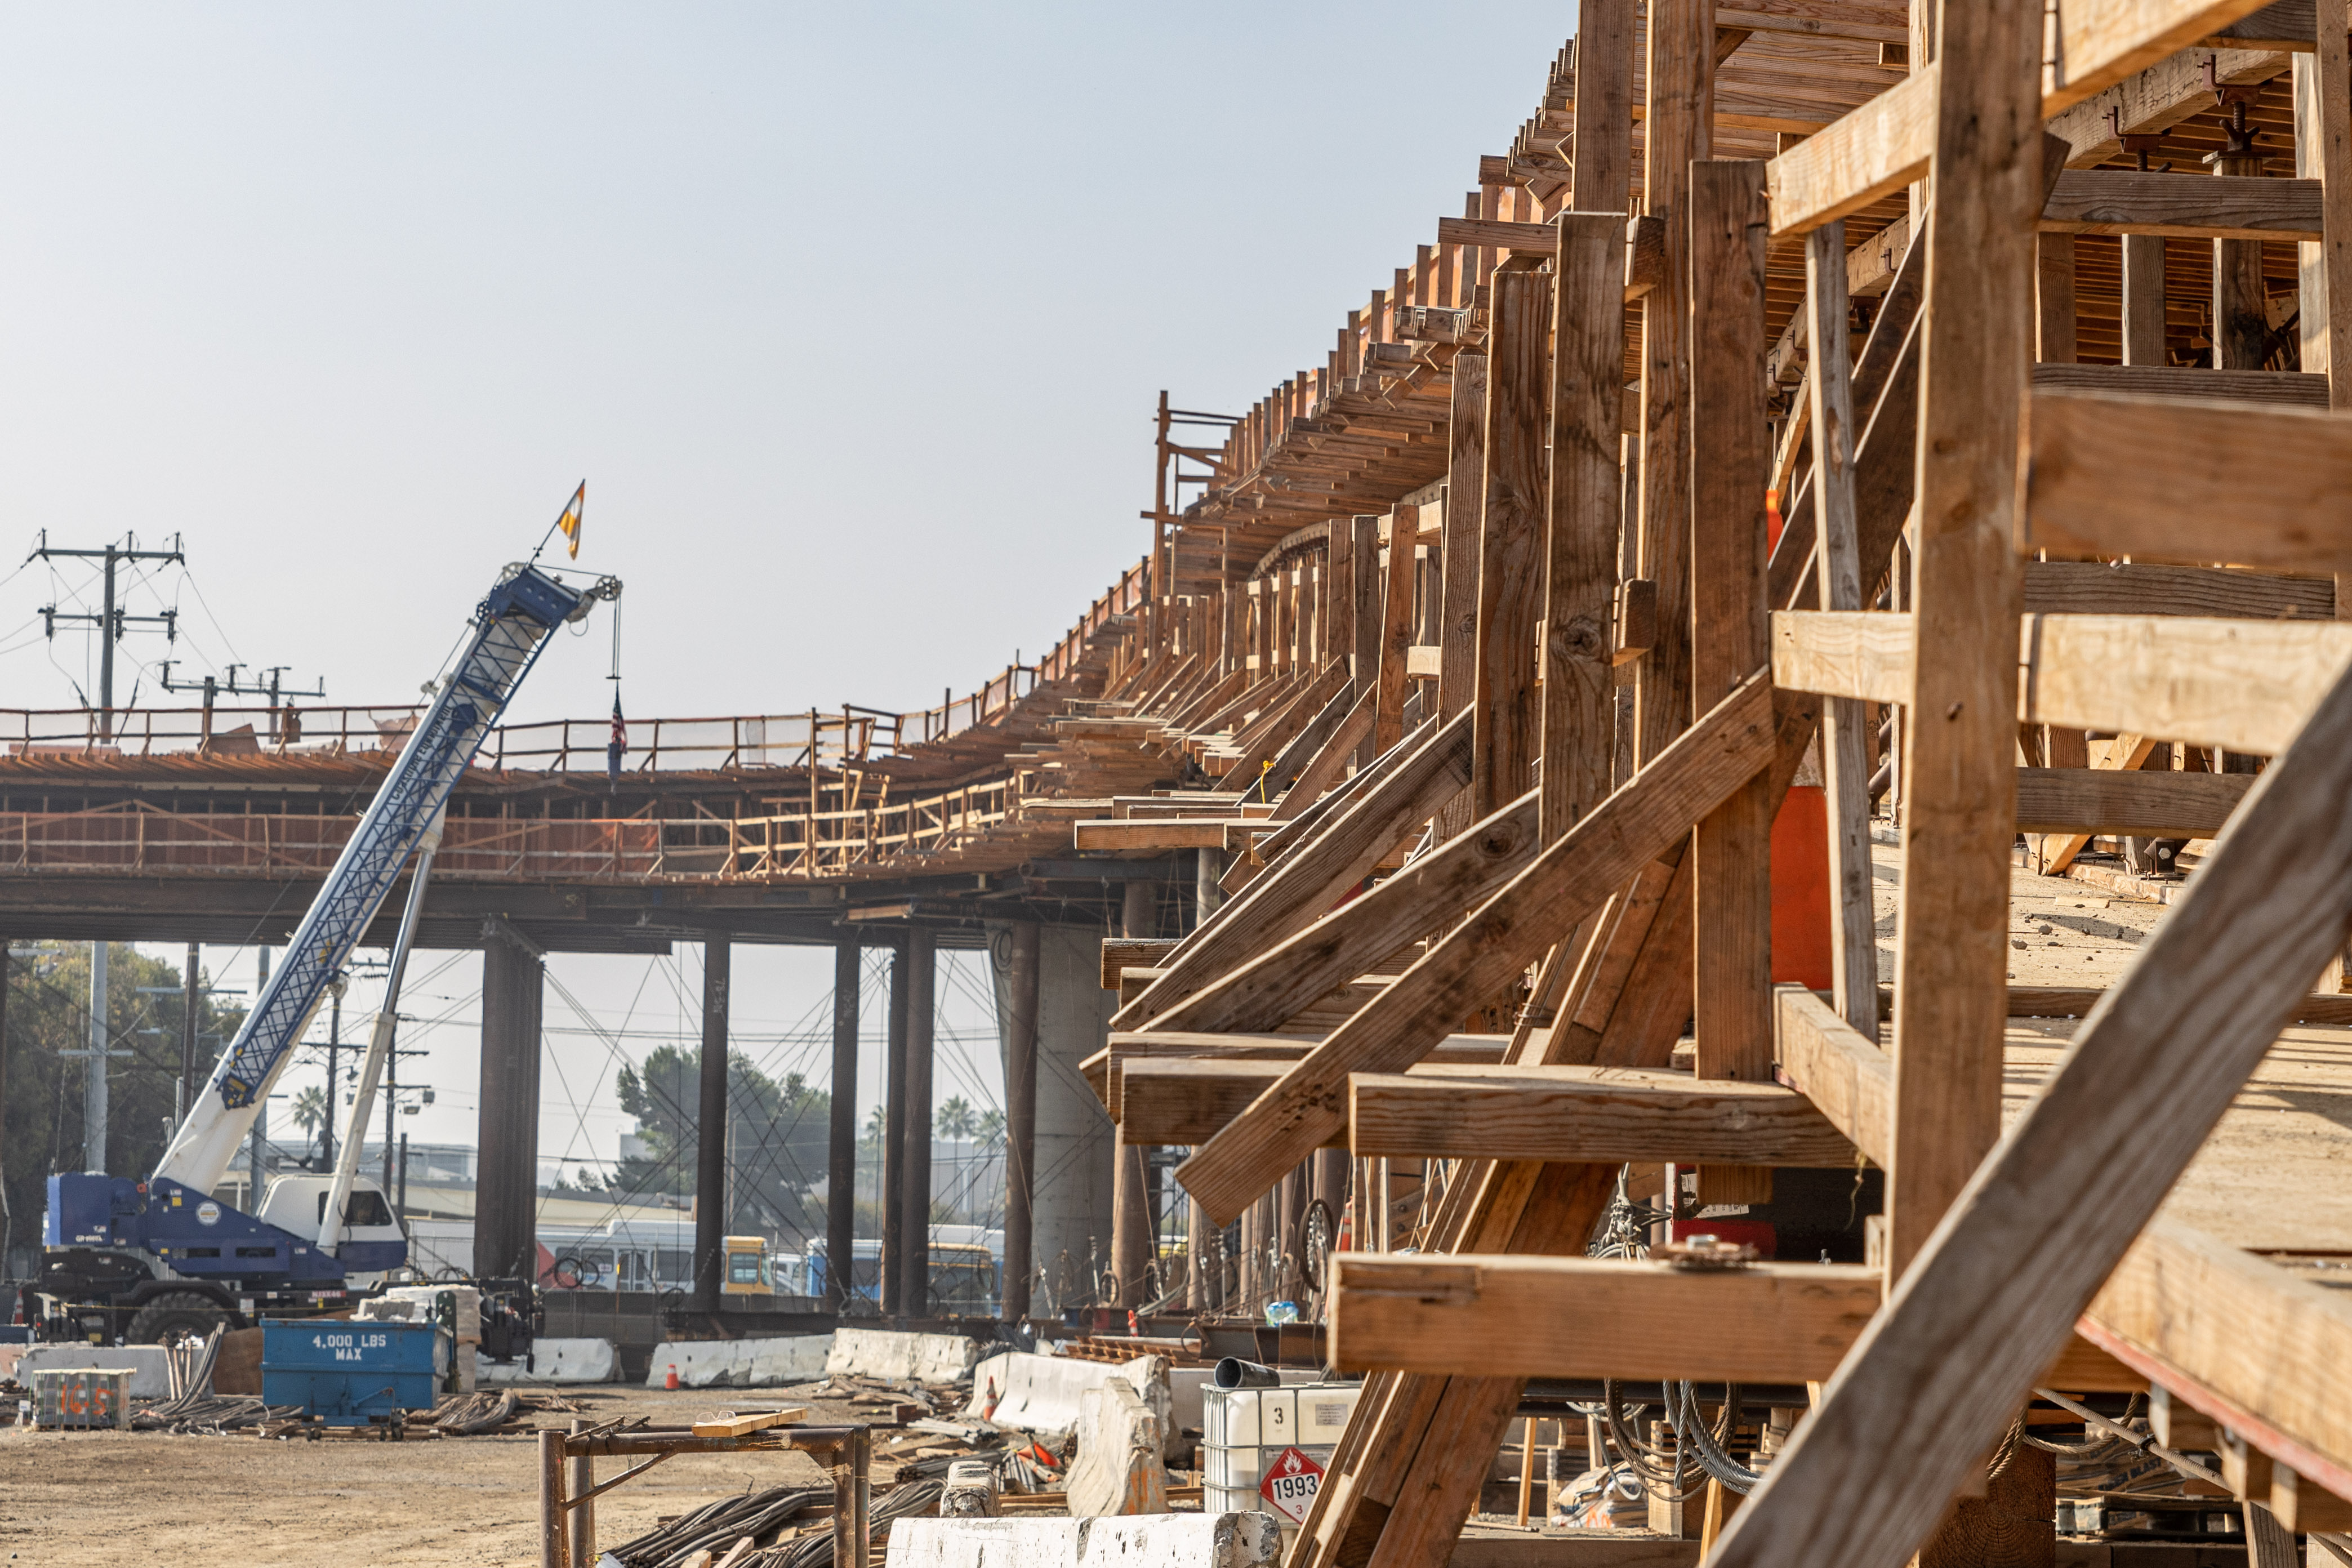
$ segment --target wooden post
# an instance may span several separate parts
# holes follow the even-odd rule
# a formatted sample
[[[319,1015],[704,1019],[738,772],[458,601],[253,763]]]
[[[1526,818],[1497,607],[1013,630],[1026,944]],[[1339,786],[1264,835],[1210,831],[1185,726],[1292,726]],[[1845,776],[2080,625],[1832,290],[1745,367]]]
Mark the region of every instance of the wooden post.
[[[835,943],[826,1217],[827,1268],[824,1309],[839,1318],[848,1316],[854,1294],[855,1225],[857,1138],[856,1114],[859,1006],[862,951],[854,937]],[[1012,1222],[1008,1213],[1007,1230],[1008,1259]]]
[[[1766,495],[1773,456],[1766,406],[1764,240],[1769,225],[1762,162],[1710,160],[1690,165],[1688,208],[1691,302],[1690,438],[1695,458],[1691,480],[1692,683],[1699,707],[1709,710],[1769,661],[1766,600]],[[1777,792],[1769,770],[1753,777],[1697,825],[1694,838],[1696,1072],[1701,1078],[1766,1082],[1773,1061],[1770,957],[1770,829]],[[1769,1167],[1710,1166],[1700,1170],[1702,1203],[1769,1202]]]
[[[1627,214],[1630,203],[1633,58],[1635,0],[1581,0],[1574,57],[1575,104],[1573,111],[1574,206],[1578,213]],[[1613,418],[1612,432],[1622,420]]]
[[[1547,843],[1564,832],[1610,790],[1614,686],[1610,632],[1622,517],[1622,221],[1614,214],[1570,212],[1559,217],[1553,318],[1556,332],[1551,395],[1551,460],[1546,580],[1542,713],[1541,835]]]
[[[1011,922],[1007,980],[1008,1037],[1006,1077],[1006,1212],[1003,1286],[1003,1313],[1008,1321],[1020,1323],[1032,1314],[1031,1283],[1035,1272],[1034,1226],[1038,1009],[1042,927],[1036,921]]]
[[[569,1550],[571,1563],[584,1567],[596,1563],[594,1519],[595,1504],[591,1495],[594,1487],[593,1457],[584,1452],[569,1458],[569,1497],[585,1500],[573,1504],[570,1510]],[[570,1425],[572,1435],[576,1436],[588,1429],[589,1422],[576,1416]]]
[[[1540,276],[1526,272],[1499,272],[1493,279],[1474,739],[1473,820],[1485,817],[1527,790],[1538,743],[1540,713],[1536,704],[1536,626],[1541,604],[1543,541],[1546,509],[1545,411],[1549,384],[1549,292]]]
[[[1414,552],[1418,507],[1400,505],[1391,513],[1391,534],[1383,576],[1384,593],[1381,612],[1377,661],[1377,704],[1374,725],[1375,752],[1382,752],[1396,744],[1402,738],[1402,711],[1407,685],[1407,666],[1412,637],[1412,619],[1415,570]]]
[[[2164,365],[2169,363],[2165,338],[2165,238],[2158,235],[2128,234],[2122,237],[2122,340],[2124,363],[2128,365]]]
[[[1641,577],[1656,584],[1657,642],[1636,668],[1636,763],[1645,764],[1691,723],[1691,590],[1689,583],[1690,475],[1689,225],[1681,205],[1689,189],[1689,166],[1711,154],[1711,127],[1701,108],[1709,95],[1714,46],[1711,0],[1653,0],[1648,20],[1643,200],[1648,215],[1664,219],[1664,276],[1643,301],[1643,425],[1640,532]]]
[[[833,1562],[838,1568],[869,1568],[871,1561],[869,1546],[871,1495],[870,1490],[870,1428],[860,1426],[843,1442],[832,1469],[835,1493]]]
[[[541,1538],[541,1568],[569,1568],[565,1522],[566,1483],[565,1438],[562,1432],[551,1429],[539,1433],[540,1484],[540,1527]]]
[[[2041,362],[2072,363],[2078,360],[2074,236],[2059,234],[2038,235],[2037,303],[2037,357]]]
[[[1444,541],[1445,554],[1439,708],[1442,719],[1449,720],[1468,709],[1475,698],[1476,677],[1476,637],[1483,537],[1487,361],[1485,355],[1465,353],[1454,360],[1448,430],[1449,458]],[[1467,799],[1451,804],[1438,815],[1436,831],[1441,840],[1459,831],[1470,819]]]
[[[1858,611],[1864,607],[1853,464],[1854,440],[1843,226],[1841,220],[1807,236],[1809,332],[1813,353],[1809,382],[1813,444],[1818,601],[1823,610]],[[1832,942],[1834,1005],[1840,1016],[1874,1041],[1879,1026],[1874,898],[1869,826],[1875,732],[1865,703],[1847,698],[1824,702],[1820,742],[1827,806],[1830,884],[1833,901]],[[2073,359],[2072,250],[2068,250],[2065,322],[2067,359]],[[2045,339],[2052,301],[2046,289],[2043,295]]]
[[[2338,367],[2352,368],[2352,122],[2347,101],[2352,101],[2352,68],[2345,45],[2346,0],[2317,0],[2316,49],[2313,54],[2295,53],[2293,65],[2296,144],[2296,175],[2322,181],[2322,240],[2299,242],[2301,365],[2305,372],[2328,374],[2331,408],[2352,407],[2352,374],[2337,374]]]
[[[2260,240],[2212,239],[2212,364],[2218,369],[2262,370],[2269,334],[2263,269],[2263,244]],[[2262,175],[2263,161],[2260,155],[2218,156],[2214,162],[2215,175]]]
[[[2020,406],[2032,372],[2029,315],[2043,159],[2039,75],[2042,9],[2036,0],[1983,0],[1944,11],[1938,54],[1942,83],[1927,262],[1929,305],[1923,318],[1916,592],[1916,647],[1906,763],[1903,864],[1936,871],[1903,880],[1895,982],[1895,1109],[1886,1204],[1889,1279],[1900,1277],[2000,1132],[2014,807],[2019,626],[2023,574],[2012,547]]]

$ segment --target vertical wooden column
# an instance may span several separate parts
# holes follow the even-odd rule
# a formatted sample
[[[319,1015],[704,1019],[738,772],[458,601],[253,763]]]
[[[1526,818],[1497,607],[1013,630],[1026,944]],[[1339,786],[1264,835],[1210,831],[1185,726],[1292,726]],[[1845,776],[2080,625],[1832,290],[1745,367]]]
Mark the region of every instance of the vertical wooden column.
[[[2038,237],[2037,298],[2037,359],[2045,363],[2069,363],[2077,362],[2077,310],[2074,236],[2042,233]]]
[[[905,1237],[902,1251],[906,1263],[900,1310],[908,1318],[928,1317],[929,1236],[931,1191],[932,1094],[936,960],[934,933],[928,926],[914,924],[907,936],[908,996],[905,1059],[905,1184],[902,1198]]]
[[[2212,239],[2212,358],[2215,368],[2261,370],[2269,332],[2263,270],[2263,244],[2260,240]],[[2215,158],[2215,175],[2262,175],[2263,161],[2259,153]]]
[[[1550,293],[1546,279],[1527,271],[1503,271],[1492,279],[1486,431],[1474,721],[1473,819],[1484,818],[1529,788],[1542,721],[1536,697],[1537,625],[1541,610],[1546,514]]]
[[[1765,502],[1773,456],[1765,396],[1765,237],[1769,226],[1762,162],[1710,160],[1690,165],[1687,217],[1690,237],[1691,353],[1693,689],[1696,706],[1708,710],[1768,662]],[[1698,1078],[1768,1081],[1773,1059],[1770,960],[1770,832],[1775,794],[1769,773],[1759,773],[1696,826],[1694,838],[1695,1036]],[[1772,1173],[1759,1167],[1701,1167],[1700,1201],[1735,1204],[1769,1201]]]
[[[2165,239],[2159,235],[2127,235],[2122,236],[2122,343],[2124,363],[2128,365],[2165,365],[2168,361],[2165,342]]]
[[[1007,977],[1008,1028],[1006,1071],[1006,1211],[1002,1313],[1006,1322],[1020,1323],[1032,1313],[1031,1286],[1035,1271],[1034,1231],[1037,1084],[1037,1045],[1042,930],[1037,921],[1017,921],[1011,924]]]
[[[1127,1143],[1122,1136],[1115,1147],[1113,1209],[1112,1267],[1118,1289],[1115,1305],[1138,1308],[1146,1300],[1147,1280],[1157,1250],[1147,1186],[1146,1149]],[[1123,883],[1122,934],[1129,938],[1149,938],[1157,934],[1156,884],[1138,879]]]
[[[1561,215],[1554,280],[1555,343],[1550,405],[1551,448],[1545,585],[1540,833],[1547,843],[1559,838],[1610,791],[1614,704],[1610,629],[1622,516],[1622,478],[1620,467],[1623,334],[1623,222],[1617,214],[1576,211]]]
[[[907,1263],[904,1248],[903,1194],[906,1162],[908,980],[908,960],[903,934],[892,952],[886,1039],[884,1147],[880,1179],[881,1226],[879,1302],[883,1316],[895,1318],[901,1315]]]
[[[2347,63],[2344,37],[2347,14],[2345,0],[2317,0],[2317,47],[2313,54],[2295,53],[2293,60],[2297,176],[2322,182],[2322,240],[2298,245],[2302,370],[2329,375],[2330,406],[2340,410],[2352,405],[2352,128],[2347,128],[2347,100],[2352,100],[2352,63]],[[2339,615],[2343,609],[2344,585],[2339,580]]]
[[[1383,594],[1381,616],[1374,734],[1376,752],[1388,750],[1402,739],[1403,705],[1407,692],[1409,654],[1412,640],[1412,615],[1415,575],[1415,539],[1418,508],[1401,504],[1390,515],[1390,537],[1383,571]]]
[[[1327,525],[1324,584],[1323,644],[1328,657],[1352,658],[1355,635],[1355,605],[1352,521],[1348,519],[1331,519]]]
[[[1573,110],[1574,207],[1577,212],[1625,215],[1630,205],[1633,51],[1636,6],[1633,0],[1581,0],[1574,62],[1576,98]],[[1610,423],[1612,433],[1622,425],[1622,416]]]
[[[1818,604],[1823,610],[1857,611],[1863,608],[1853,464],[1854,437],[1843,226],[1841,220],[1807,236],[1808,327],[1813,359],[1808,378],[1813,451]],[[1823,703],[1820,744],[1826,795],[1830,879],[1832,907],[1832,956],[1834,1005],[1841,1016],[1868,1038],[1876,1039],[1879,1023],[1874,883],[1869,830],[1874,730],[1866,702],[1833,697]],[[2066,256],[2064,321],[2067,358],[2073,359],[2072,245]],[[2053,310],[2047,289],[2041,298],[2045,331]]]
[[[854,1296],[857,1132],[856,1111],[861,950],[855,939],[843,939],[835,942],[826,1218],[827,1267],[824,1310],[845,1317]]]
[[[1641,576],[1656,584],[1657,640],[1636,672],[1636,763],[1646,763],[1691,721],[1691,592],[1688,577],[1690,494],[1689,226],[1682,206],[1689,188],[1688,165],[1711,155],[1711,133],[1700,110],[1708,95],[1714,48],[1711,0],[1653,0],[1648,18],[1643,203],[1648,215],[1664,219],[1664,276],[1644,299],[1643,313],[1643,425],[1640,533]]]
[[[718,1311],[724,1263],[723,1242],[728,1218],[727,1129],[729,1113],[729,1026],[731,945],[725,932],[706,933],[697,1143],[694,1276],[696,1309],[706,1313]]]
[[[2037,0],[1983,0],[1943,9],[1938,51],[1943,86],[1934,160],[1935,202],[1928,221],[1918,461],[1916,657],[1906,760],[1902,890],[1895,984],[1895,1100],[1887,1200],[1889,1279],[1899,1277],[1999,1135],[2014,813],[2018,636],[2022,572],[2011,547],[2020,405],[2030,378],[2035,226],[2043,193],[2039,68],[2042,10]]]
[[[1453,361],[1449,425],[1449,463],[1445,494],[1443,640],[1439,689],[1439,717],[1450,720],[1474,700],[1483,514],[1487,359],[1484,355],[1465,353]]]

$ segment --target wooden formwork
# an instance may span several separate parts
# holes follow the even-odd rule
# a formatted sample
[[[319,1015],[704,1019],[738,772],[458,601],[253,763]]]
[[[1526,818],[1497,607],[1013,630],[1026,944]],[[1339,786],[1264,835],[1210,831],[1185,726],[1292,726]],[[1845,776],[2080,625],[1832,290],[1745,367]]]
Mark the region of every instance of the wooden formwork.
[[[1103,697],[1198,763],[1202,784],[1078,823],[1079,847],[1200,850],[1203,919],[1181,942],[1106,946],[1123,1005],[1089,1074],[1129,1144],[1182,1144],[1196,1238],[1323,1183],[1318,1155],[1426,1159],[1445,1179],[1405,1255],[1386,1205],[1363,1204],[1328,1278],[1331,1356],[1373,1376],[1293,1559],[1320,1568],[1444,1563],[1531,1375],[1819,1384],[1816,1401],[1749,1496],[1709,1499],[1710,1563],[1956,1562],[1956,1513],[2031,1394],[2149,1390],[2176,1429],[2221,1448],[2257,1563],[2352,1523],[2352,1311],[2294,1258],[2352,1249],[2340,1138],[2267,1142],[2250,1110],[2293,1080],[2340,1108],[2352,1080],[2333,967],[2352,921],[2352,636],[2341,587],[2352,554],[2352,83],[2345,0],[1970,0],[1970,5],[1591,0],[1510,154],[1480,161],[1481,194],[1345,325],[1327,363],[1278,386],[1211,451],[1162,443],[1150,596]],[[1626,1164],[1696,1165],[1703,1202],[1761,1201],[1775,1168],[1864,1163],[1887,1173],[1883,1250],[1870,1264],[1691,1268],[1585,1256]],[[2211,840],[2165,922],[2116,987],[2059,998],[2007,984],[2012,872],[2055,870],[2112,837]],[[1801,773],[1825,792],[1833,973],[1825,994],[1772,983],[1771,823]],[[1903,869],[1894,971],[1876,973],[1869,820],[1888,800]],[[2232,1159],[2308,1195],[2298,1215],[2219,1195]],[[1195,499],[1168,488],[1187,459],[1205,469]]]

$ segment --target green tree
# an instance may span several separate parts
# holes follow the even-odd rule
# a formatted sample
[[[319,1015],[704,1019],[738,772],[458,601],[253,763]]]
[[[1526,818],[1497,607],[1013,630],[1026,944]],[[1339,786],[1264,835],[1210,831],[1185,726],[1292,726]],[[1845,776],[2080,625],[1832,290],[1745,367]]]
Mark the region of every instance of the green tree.
[[[872,1108],[859,1138],[860,1148],[870,1152],[881,1150],[886,1142],[887,1125],[886,1108],[878,1103]]]
[[[935,1134],[941,1140],[950,1142],[971,1142],[976,1135],[980,1123],[971,1105],[959,1095],[950,1099],[939,1108],[935,1117]]]
[[[1006,1138],[1006,1123],[1003,1110],[992,1109],[980,1114],[975,1126],[975,1135],[978,1142],[984,1146],[1001,1145]]]
[[[89,1047],[89,943],[42,942],[13,946],[5,968],[6,1100],[0,1111],[0,1228],[18,1262],[39,1247],[47,1175],[83,1167],[82,1103],[89,1061],[59,1055]],[[184,1009],[181,971],[117,942],[109,948],[108,1027],[110,1048],[132,1054],[109,1059],[109,1130],[105,1165],[110,1173],[144,1175],[153,1169],[173,1130]],[[243,1020],[242,1007],[218,1008],[200,994],[195,1080],[202,1085],[221,1048]]]
[[[822,1230],[822,1210],[809,1194],[827,1171],[830,1096],[811,1088],[798,1073],[772,1080],[740,1054],[732,1054],[729,1073],[730,1232],[806,1236]],[[698,1148],[699,1053],[665,1045],[649,1053],[639,1067],[622,1068],[616,1087],[623,1109],[637,1119],[647,1153],[622,1161],[609,1186],[616,1195],[661,1194],[682,1197],[693,1194]]]
[[[328,1109],[324,1092],[318,1085],[305,1087],[295,1098],[290,1111],[291,1120],[302,1130],[312,1144],[313,1153],[306,1157],[306,1163],[315,1163],[319,1142],[318,1134],[327,1121]]]

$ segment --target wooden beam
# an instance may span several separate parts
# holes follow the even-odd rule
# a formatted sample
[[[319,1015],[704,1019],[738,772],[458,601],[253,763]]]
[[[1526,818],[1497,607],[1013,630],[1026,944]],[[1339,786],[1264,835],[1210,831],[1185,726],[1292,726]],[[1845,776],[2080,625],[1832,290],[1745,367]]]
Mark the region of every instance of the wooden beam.
[[[1484,819],[1528,789],[1539,742],[1540,713],[1536,690],[1537,626],[1541,605],[1547,485],[1546,461],[1550,300],[1548,280],[1531,273],[1498,273],[1493,280],[1477,641],[1473,818]]]
[[[1776,987],[1776,1052],[1780,1079],[1801,1094],[1856,1150],[1882,1167],[1887,1163],[1892,1140],[1893,1061],[1874,1040],[1859,1033],[1811,992],[1798,984]]]
[[[1360,1012],[1230,1126],[1179,1167],[1179,1179],[1217,1224],[1228,1223],[1345,1121],[1339,1097],[1349,1072],[1396,1070],[1422,1058],[1429,1047],[1648,862],[1657,858],[1698,818],[1772,760],[1775,742],[1774,704],[1768,681],[1759,674],[1598,807],[1409,969],[1381,998]]]
[[[2046,392],[2080,392],[2137,397],[2157,397],[2238,402],[2323,409],[2328,407],[2326,376],[2306,373],[2252,370],[2218,370],[2156,364],[2043,363],[2035,365],[2032,382],[2036,394]]]
[[[1465,713],[1383,763],[1381,772],[1359,800],[1306,842],[1299,845],[1194,932],[1171,955],[1164,976],[1111,1020],[1115,1028],[1139,1028],[1257,952],[1318,918],[1342,893],[1360,882],[1413,824],[1423,821],[1468,783],[1471,721]]]
[[[2037,226],[2042,233],[2116,235],[2123,234],[2282,241],[2317,238],[2321,228],[2321,185],[2316,180],[2231,175],[2189,179],[2162,173],[2102,169],[2063,171]]]
[[[2352,1300],[2271,1260],[2241,1250],[2216,1237],[2160,1215],[2147,1226],[2091,1300],[2079,1323],[2079,1332],[2216,1423],[2232,1428],[2273,1459],[2339,1496],[2352,1489]]]
[[[1329,1346],[1335,1365],[1347,1372],[1380,1369],[1464,1374],[1799,1384],[1826,1379],[1879,1306],[1883,1288],[1876,1270],[1858,1265],[1766,1263],[1719,1271],[1683,1271],[1663,1262],[1595,1258],[1334,1253]]]
[[[691,1433],[697,1438],[740,1437],[779,1426],[799,1424],[806,1420],[809,1411],[804,1407],[787,1407],[768,1411],[694,1420],[691,1424]]]
[[[1842,1365],[1812,1415],[1718,1543],[1717,1568],[1780,1568],[1824,1562],[1883,1568],[1901,1563],[1932,1530],[1966,1473],[1997,1440],[2029,1388],[2119,1263],[2276,1037],[2280,1023],[2342,944],[2352,918],[2352,821],[2341,805],[2352,780],[2352,682],[2330,689],[2292,747],[2265,771],[2193,881],[2098,1008],[1895,1287],[1884,1311]],[[1931,1429],[1918,1426],[1919,1409],[1939,1413]],[[1938,217],[1951,192],[1939,184]]]
[[[1770,618],[1770,661],[1773,682],[1779,687],[1853,700],[1899,704],[1911,700],[1915,642],[1912,616],[1878,612],[1778,611]]]
[[[1229,827],[1255,819],[1215,817],[1208,818],[1082,819],[1073,824],[1073,847],[1082,850],[1223,848]]]
[[[1633,57],[1636,18],[1635,0],[1584,0],[1580,10],[1574,60],[1576,99],[1572,111],[1573,195],[1576,210],[1586,213],[1627,214],[1631,204]],[[1628,224],[1626,284],[1630,292],[1633,279],[1633,227]]]
[[[2204,48],[2163,59],[2047,119],[2047,129],[2068,142],[2067,162],[2072,168],[2095,167],[2124,155],[2116,132],[2117,123],[2124,134],[2157,134],[2214,108],[2214,97],[2205,71],[2210,58],[2222,85],[2253,85],[2271,80],[2288,72],[2291,56],[2250,43],[2247,47]]]
[[[1934,151],[1939,69],[1931,63],[1770,161],[1768,175],[1773,237],[1800,235],[1860,210],[1909,184],[1926,172]]]
[[[1463,354],[1455,358],[1450,395],[1449,449],[1444,538],[1443,606],[1441,625],[1444,658],[1438,690],[1440,717],[1449,721],[1468,710],[1474,699],[1476,676],[1476,620],[1479,600],[1479,566],[1483,528],[1485,429],[1487,361],[1484,354]],[[1462,821],[1450,826],[1467,824],[1469,806],[1461,806]]]
[[[2041,119],[2045,119],[2193,45],[2261,9],[2266,0],[2067,0],[2057,8],[2053,47],[2044,56]]]
[[[1416,547],[1412,542],[1416,508],[1400,505],[1393,513],[1383,582],[1377,679],[1378,700],[1373,734],[1375,751],[1384,752],[1398,743],[1402,734],[1402,711],[1409,673],[1408,663],[1413,638],[1412,616],[1416,572]]]
[[[1108,991],[1118,991],[1121,972],[1131,967],[1153,967],[1160,963],[1178,943],[1172,940],[1104,938],[1101,944],[1101,988]]]
[[[2166,837],[2210,837],[2219,833],[2252,785],[2254,775],[2175,772],[2120,772],[2102,769],[2028,767],[2018,769],[2017,813],[2019,832],[2068,834],[2080,832]]]
[[[1350,1147],[1359,1157],[1471,1158],[1577,1162],[1703,1161],[1739,1165],[1851,1167],[1855,1149],[1803,1096],[1774,1084],[1695,1080],[1680,1073],[1572,1066],[1431,1069],[1425,1062],[1408,1075],[1356,1073],[1348,1085]]]
[[[1767,661],[1767,496],[1772,457],[1761,355],[1766,340],[1764,171],[1761,163],[1714,159],[1689,169],[1691,253],[1691,578],[1693,588],[1692,685],[1697,706],[1711,710]],[[1695,958],[1696,1070],[1700,1079],[1761,1082],[1769,1079],[1771,1058],[1770,831],[1777,797],[1773,781],[1760,771],[1697,823],[1693,840],[1696,933]],[[1764,1201],[1769,1188],[1751,1194],[1717,1193],[1717,1201]]]
[[[1082,1061],[1080,1069],[1114,1121],[1124,1120],[1127,1113],[1125,1095],[1126,1074],[1140,1065],[1172,1060],[1279,1066],[1299,1060],[1320,1041],[1317,1037],[1294,1034],[1210,1034],[1182,1031],[1120,1032],[1110,1034],[1107,1047]],[[1505,1058],[1507,1036],[1456,1034],[1441,1040],[1421,1065],[1433,1068],[1499,1065]],[[1244,1067],[1243,1074],[1217,1092],[1238,1092],[1252,1081],[1246,1075],[1261,1069]],[[1192,1138],[1144,1140],[1135,1141],[1182,1145],[1202,1141]],[[1225,1121],[1266,1085],[1261,1083],[1226,1113]]]
[[[1622,508],[1623,473],[1620,459],[1625,313],[1614,280],[1623,222],[1614,214],[1571,212],[1559,217],[1552,319],[1556,324],[1550,402],[1551,451],[1545,578],[1540,782],[1543,838],[1553,840],[1607,794],[1612,784],[1614,688],[1611,631]]]
[[[2035,390],[2029,420],[2030,466],[2025,508],[2018,513],[2020,550],[2203,563],[2221,556],[2236,564],[2315,572],[2352,573],[2352,419],[2331,412]]]

